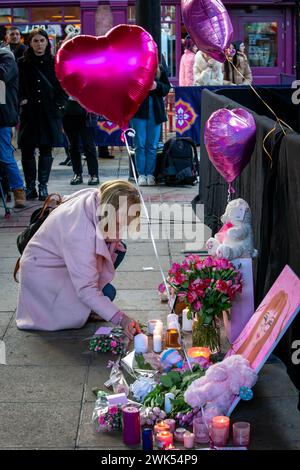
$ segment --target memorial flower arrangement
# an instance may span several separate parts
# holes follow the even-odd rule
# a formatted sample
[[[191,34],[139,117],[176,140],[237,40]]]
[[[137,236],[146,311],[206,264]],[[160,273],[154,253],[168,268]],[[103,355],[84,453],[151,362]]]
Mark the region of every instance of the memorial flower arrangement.
[[[117,327],[112,330],[111,334],[107,335],[103,334],[103,335],[95,335],[89,339],[89,347],[90,351],[106,353],[111,353],[115,355],[123,355],[125,346],[124,343],[124,338],[122,330]]]
[[[188,315],[189,319],[195,318],[193,329],[193,346],[208,346],[213,352],[219,347],[219,338],[217,324],[218,319],[222,316],[224,311],[230,313],[230,309],[235,298],[238,293],[242,292],[242,276],[239,270],[235,268],[233,264],[226,259],[216,259],[209,257],[202,259],[197,255],[191,255],[186,257],[182,263],[174,263],[169,271],[168,282],[180,301],[184,301],[188,310]],[[158,289],[162,289],[161,285]]]

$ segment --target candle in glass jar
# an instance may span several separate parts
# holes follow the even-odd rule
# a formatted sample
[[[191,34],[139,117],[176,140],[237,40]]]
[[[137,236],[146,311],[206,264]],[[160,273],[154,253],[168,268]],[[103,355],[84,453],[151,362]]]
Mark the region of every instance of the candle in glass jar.
[[[182,327],[183,331],[187,332],[191,332],[192,331],[193,319],[188,319],[189,312],[188,309],[184,309],[182,313]]]
[[[194,418],[193,423],[193,432],[195,436],[195,442],[202,444],[209,443],[209,433],[208,426],[204,421],[202,417],[198,417],[200,418]]]
[[[194,446],[195,435],[193,433],[186,431],[183,436],[184,443],[184,447],[187,449],[192,449]]]
[[[187,430],[184,428],[177,428],[175,431],[174,436],[177,441],[182,442],[184,441],[184,438],[183,437]]]
[[[223,447],[227,444],[229,436],[230,419],[228,417],[224,416],[217,416],[212,419],[211,430],[211,435],[213,443],[216,446]]]
[[[211,356],[211,352],[209,348],[203,347],[192,347],[187,350],[188,357],[191,359],[202,357],[208,360],[209,361]]]
[[[179,334],[177,329],[168,329],[166,333],[166,347],[171,348],[180,348],[179,339]]]
[[[173,444],[173,434],[169,431],[161,431],[163,432],[159,432],[156,436],[156,439],[157,447],[161,449],[165,449],[164,448],[169,446],[169,445]]]
[[[168,425],[169,425],[170,432],[174,434],[176,427],[176,421],[173,419],[165,419],[164,422]]]
[[[160,353],[162,350],[162,338],[160,334],[154,334],[153,339],[153,351],[156,353]]]
[[[148,320],[148,333],[149,335],[153,335],[154,330],[157,328],[162,330],[163,328],[163,324],[161,320],[152,319],[154,320]]]
[[[132,405],[125,405],[122,410],[123,426],[123,440],[124,444],[130,446],[134,446],[140,444],[141,435],[140,413],[138,408]]]
[[[244,422],[238,422],[233,424],[233,445],[237,447],[239,446],[248,447],[250,442],[250,423]]]
[[[154,433],[156,434],[163,431],[170,431],[170,428],[168,424],[163,420],[159,420],[155,425],[153,429],[154,429]]]

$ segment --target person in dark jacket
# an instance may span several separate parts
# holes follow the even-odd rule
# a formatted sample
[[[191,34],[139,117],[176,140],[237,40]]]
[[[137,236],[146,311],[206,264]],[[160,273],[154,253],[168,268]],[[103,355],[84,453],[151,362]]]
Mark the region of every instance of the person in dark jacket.
[[[38,179],[39,183],[39,200],[45,200],[48,195],[47,185],[52,165],[52,147],[60,146],[62,142],[62,118],[67,100],[67,96],[61,87],[55,75],[54,59],[51,54],[51,46],[46,31],[42,29],[34,29],[29,36],[29,46],[23,58],[18,60],[19,70],[20,127],[18,138],[18,144],[21,149],[23,170],[25,175],[27,199],[33,199],[37,198],[36,185],[36,172],[35,149],[39,147]]]
[[[15,208],[24,208],[26,200],[23,180],[13,154],[13,147],[11,143],[11,128],[17,124],[18,120],[18,68],[13,53],[7,48],[0,48],[0,161],[8,177],[9,185],[14,194]]]
[[[12,27],[7,30],[5,39],[6,41],[7,42],[2,45],[5,46],[9,46],[10,50],[12,51],[14,55],[16,60],[20,59],[24,54],[26,50],[26,46],[21,42],[21,33],[19,28],[17,27]]]
[[[158,69],[156,77],[148,97],[144,101],[132,120],[131,124],[136,132],[135,141],[135,151],[136,163],[139,176],[138,183],[141,187],[147,185],[151,186],[155,185],[154,173],[156,164],[156,155],[161,129],[161,124],[167,120],[163,97],[167,96],[171,86],[165,68],[160,65]]]
[[[74,185],[83,184],[82,171],[82,164],[80,148],[80,137],[84,153],[86,157],[89,175],[88,185],[99,185],[98,168],[98,164],[95,141],[94,132],[96,117],[89,113],[76,101],[69,97],[69,99],[63,121],[63,127],[70,144],[69,149],[74,175],[69,184]]]

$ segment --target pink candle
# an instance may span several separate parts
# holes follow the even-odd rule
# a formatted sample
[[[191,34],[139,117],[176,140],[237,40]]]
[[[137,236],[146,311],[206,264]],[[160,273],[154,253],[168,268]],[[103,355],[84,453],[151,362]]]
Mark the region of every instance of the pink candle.
[[[195,436],[195,442],[203,444],[205,443],[209,443],[209,432],[208,427],[205,423],[202,417],[198,417],[200,418],[194,418],[193,423],[193,432]]]
[[[173,435],[171,432],[167,431],[161,431],[163,432],[159,432],[156,436],[156,440],[157,446],[158,448],[163,449],[171,445],[173,445]]]
[[[123,422],[123,440],[124,444],[130,446],[134,446],[140,444],[141,435],[140,413],[138,408],[132,405],[125,405],[122,410]]]
[[[250,423],[244,422],[238,422],[233,424],[233,445],[238,447],[239,446],[248,447],[250,442]]]
[[[176,421],[173,419],[166,419],[165,418],[164,423],[168,425],[169,427],[170,432],[174,434],[176,427]]]
[[[153,429],[155,434],[159,433],[160,432],[166,431],[170,431],[170,428],[168,424],[163,420],[159,420],[155,425]]]
[[[222,447],[226,445],[228,441],[229,435],[230,420],[228,417],[224,416],[217,416],[212,419],[211,432],[213,444],[218,447]]]
[[[192,449],[194,446],[195,435],[193,433],[189,432],[185,432],[183,436],[184,440],[184,447],[187,449]]]

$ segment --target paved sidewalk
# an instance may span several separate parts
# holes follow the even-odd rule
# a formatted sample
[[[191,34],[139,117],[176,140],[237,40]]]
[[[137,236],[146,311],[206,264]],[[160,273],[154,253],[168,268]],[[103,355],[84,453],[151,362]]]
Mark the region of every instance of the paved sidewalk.
[[[101,449],[124,448],[120,436],[94,434],[90,422],[95,399],[92,389],[103,385],[109,374],[106,366],[109,356],[88,353],[88,344],[84,339],[91,335],[99,325],[91,323],[81,330],[57,332],[26,332],[17,330],[14,315],[18,288],[11,275],[17,258],[16,236],[28,222],[30,214],[39,204],[35,201],[25,210],[14,211],[9,221],[3,218],[4,211],[0,206],[0,339],[5,340],[7,365],[0,366],[0,449]],[[300,449],[300,415],[297,411],[297,394],[280,362],[272,362],[264,367],[255,390],[255,397],[251,402],[239,404],[232,417],[233,421],[244,420],[251,422],[253,431],[251,449]],[[150,239],[129,243],[126,258],[118,270],[114,284],[118,291],[116,303],[132,316],[144,323],[152,317],[165,319],[168,310],[166,305],[159,302],[156,289],[161,279]],[[189,205],[197,191],[197,187],[176,188],[154,187],[143,189],[147,202],[176,202]],[[68,195],[75,189],[68,184],[72,174],[71,168],[57,165],[64,157],[58,150],[48,190]],[[128,179],[128,160],[124,152],[118,152],[115,160],[99,161],[101,182],[108,179],[121,178]],[[167,239],[156,242],[165,271],[173,261],[182,259],[183,240],[177,241]],[[144,271],[143,267],[153,267],[152,271]]]

